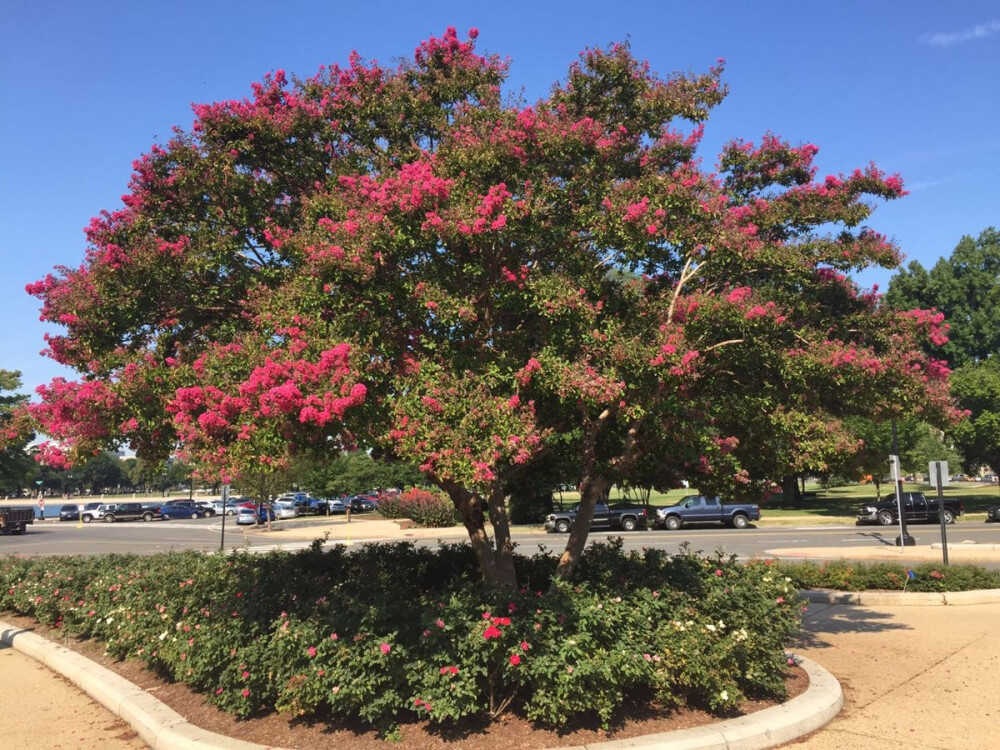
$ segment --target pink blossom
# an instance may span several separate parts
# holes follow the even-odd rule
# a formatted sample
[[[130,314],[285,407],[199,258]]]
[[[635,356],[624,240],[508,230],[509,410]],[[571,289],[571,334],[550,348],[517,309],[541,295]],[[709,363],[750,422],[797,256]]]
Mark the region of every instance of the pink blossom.
[[[383,655],[389,654],[391,650],[390,644],[384,642],[380,644],[380,650]]]

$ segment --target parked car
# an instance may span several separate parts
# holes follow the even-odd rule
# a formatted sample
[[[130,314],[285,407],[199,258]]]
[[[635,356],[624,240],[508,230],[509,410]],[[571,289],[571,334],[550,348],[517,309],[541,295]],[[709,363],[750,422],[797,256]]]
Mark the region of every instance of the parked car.
[[[856,524],[876,523],[885,526],[891,526],[898,523],[898,506],[896,495],[894,494],[880,501],[871,501],[860,506]],[[903,502],[903,511],[907,522],[915,521],[938,522],[939,503],[936,497],[928,498],[921,492],[904,492],[902,496]],[[954,523],[956,518],[964,513],[964,505],[959,499],[945,497],[943,515],[946,523]]]
[[[160,503],[142,503],[143,511],[148,511],[152,514],[152,518],[146,519],[144,515],[144,520],[162,520],[161,507]]]
[[[282,500],[276,500],[272,506],[275,518],[279,520],[295,518],[299,515],[299,513],[294,502]]]
[[[204,511],[204,517],[212,517],[216,515],[216,511],[213,502],[209,501],[195,501],[195,505],[200,508]]]
[[[80,514],[80,520],[84,523],[89,523],[101,519],[105,513],[113,507],[113,504],[109,503],[99,503],[93,508],[85,508]]]
[[[81,505],[77,504],[69,505],[65,504],[60,508],[59,521],[80,521],[81,509]],[[95,511],[102,504],[99,502],[91,502],[83,505],[82,510],[89,511]]]
[[[162,506],[161,511],[162,518],[166,521],[174,519],[189,519],[207,517],[207,512],[192,502],[186,501],[173,501]]]
[[[996,484],[998,482],[998,478],[996,474],[985,474],[980,479],[981,482],[986,483]]]
[[[684,496],[676,505],[661,507],[656,510],[655,527],[673,530],[680,529],[682,525],[690,523],[722,523],[740,529],[746,528],[751,521],[760,520],[760,511],[758,503],[726,503],[717,496],[699,495]]]
[[[620,529],[624,531],[630,531],[647,528],[647,512],[644,507],[632,505],[627,503],[619,503],[611,505],[601,502],[595,504],[593,517],[591,523],[591,530],[606,529]],[[566,511],[560,511],[549,514],[545,519],[544,528],[549,532],[568,533],[579,511],[579,503]]]
[[[364,496],[355,496],[350,498],[348,504],[352,513],[361,512],[370,512],[376,510],[377,505],[375,501],[368,497]]]
[[[215,515],[220,515],[224,513],[227,515],[235,515],[239,506],[231,500],[223,506],[222,500],[212,501],[211,505]]]
[[[100,513],[100,521],[107,523],[112,523],[118,521],[127,521],[138,520],[151,521],[156,517],[153,510],[145,508],[141,503],[135,502],[126,502],[112,505]]]
[[[955,482],[964,482],[968,481],[968,476],[962,473],[957,473],[959,474],[954,474],[950,477],[950,481]]]
[[[236,521],[237,525],[255,525],[259,523],[264,523],[268,518],[275,521],[275,515],[273,510],[262,505],[259,512],[256,507],[241,507],[236,515]]]
[[[987,514],[986,523],[993,523],[1000,522],[1000,505],[992,506],[988,509]]]

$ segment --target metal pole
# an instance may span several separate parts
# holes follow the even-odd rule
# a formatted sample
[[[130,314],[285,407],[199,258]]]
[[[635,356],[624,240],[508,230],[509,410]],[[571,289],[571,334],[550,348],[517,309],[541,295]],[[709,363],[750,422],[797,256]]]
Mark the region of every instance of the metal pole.
[[[944,566],[949,564],[945,516],[944,511],[944,502],[942,478],[942,466],[941,462],[935,462],[935,469],[937,484],[938,508],[938,513],[941,530],[943,561]]]
[[[915,545],[915,540],[908,534],[905,516],[905,509],[903,498],[901,463],[896,466],[895,484],[900,531],[900,536],[896,541],[896,545],[902,547]],[[891,421],[892,450],[894,456],[899,456],[897,430],[895,416]]]
[[[221,494],[222,506],[222,521],[220,541],[220,550],[224,551],[225,526],[226,524],[226,508],[229,498],[229,485],[223,485]]]

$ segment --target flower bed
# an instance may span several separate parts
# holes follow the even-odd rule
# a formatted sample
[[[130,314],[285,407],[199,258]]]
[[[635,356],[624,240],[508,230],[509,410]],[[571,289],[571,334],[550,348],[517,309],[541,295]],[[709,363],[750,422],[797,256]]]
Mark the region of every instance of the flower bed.
[[[112,657],[135,656],[159,673],[194,687],[222,708],[244,717],[276,710],[361,720],[387,730],[409,715],[445,722],[472,715],[497,714],[513,704],[536,722],[559,727],[576,716],[597,713],[605,723],[627,694],[645,691],[660,704],[706,706],[723,714],[735,710],[747,695],[780,695],[784,688],[785,648],[798,626],[799,607],[793,584],[767,564],[743,566],[732,561],[650,551],[627,555],[614,543],[589,550],[574,582],[549,585],[555,559],[547,555],[518,558],[520,592],[484,592],[475,579],[472,552],[462,544],[433,551],[397,544],[372,546],[348,553],[341,548],[266,555],[204,555],[196,553],[88,558],[5,558],[0,564],[0,606],[105,642]]]

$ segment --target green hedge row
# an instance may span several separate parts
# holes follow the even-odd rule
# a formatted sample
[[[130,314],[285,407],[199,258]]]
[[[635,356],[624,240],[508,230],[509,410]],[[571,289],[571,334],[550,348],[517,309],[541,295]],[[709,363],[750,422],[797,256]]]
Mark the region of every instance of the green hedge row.
[[[321,550],[318,544],[300,553],[209,555],[190,552],[145,556],[3,558],[0,562],[0,607],[105,643],[111,656],[139,658],[159,673],[203,692],[208,700],[242,717],[278,710],[325,718],[361,719],[386,730],[409,716],[447,722],[468,715],[498,714],[509,707],[538,722],[558,726],[581,714],[598,715],[605,724],[629,695],[644,694],[664,705],[699,705],[724,713],[734,710],[746,696],[783,696],[787,646],[799,627],[800,605],[793,582],[768,561],[741,566],[732,559],[666,554],[655,550],[626,554],[614,543],[588,549],[572,582],[551,585],[555,559],[550,555],[517,558],[520,591],[488,592],[476,581],[474,556],[466,544],[430,550],[399,544]]]

